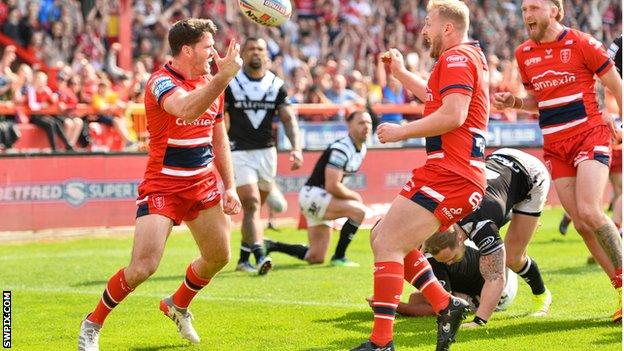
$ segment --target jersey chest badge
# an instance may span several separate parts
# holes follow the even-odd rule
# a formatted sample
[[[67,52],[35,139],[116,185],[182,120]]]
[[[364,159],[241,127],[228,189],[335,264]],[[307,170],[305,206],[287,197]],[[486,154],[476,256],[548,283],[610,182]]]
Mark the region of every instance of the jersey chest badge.
[[[560,52],[560,59],[562,63],[567,63],[570,61],[571,57],[571,49],[562,49]]]

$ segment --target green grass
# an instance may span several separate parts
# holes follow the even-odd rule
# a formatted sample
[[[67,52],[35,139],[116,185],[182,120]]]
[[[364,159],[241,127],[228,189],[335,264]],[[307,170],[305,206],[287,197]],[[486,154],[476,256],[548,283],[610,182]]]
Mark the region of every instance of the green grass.
[[[368,243],[369,231],[360,231],[348,251],[350,258],[362,264],[361,268],[332,268],[325,265],[311,266],[281,254],[273,254],[276,269],[265,277],[254,277],[235,273],[233,262],[199,295],[191,306],[196,318],[195,326],[203,341],[197,346],[190,346],[180,339],[172,322],[166,319],[158,309],[158,301],[178,287],[188,263],[198,252],[189,234],[173,234],[169,240],[163,260],[157,273],[141,286],[113,311],[100,335],[101,350],[346,350],[367,339],[373,317],[363,298],[372,292],[372,257]],[[546,210],[542,225],[529,248],[529,254],[537,260],[554,299],[551,316],[540,319],[527,317],[532,296],[525,283],[521,281],[517,300],[508,311],[495,314],[486,329],[462,331],[452,350],[508,350],[512,351],[561,350],[621,350],[621,328],[609,323],[609,317],[615,309],[615,293],[599,267],[586,265],[587,252],[580,238],[573,230],[564,237],[555,230],[562,210]],[[74,350],[80,321],[95,305],[109,276],[128,262],[132,240],[130,236],[102,238],[92,238],[48,243],[0,244],[0,287],[13,293],[13,348],[17,350]],[[395,327],[395,341],[399,350],[433,350],[435,346],[435,318],[399,318]],[[267,232],[271,238],[293,242],[306,242],[305,232],[285,229],[278,233]],[[238,257],[239,235],[237,231],[233,236],[234,260]],[[413,289],[405,287],[404,297]]]

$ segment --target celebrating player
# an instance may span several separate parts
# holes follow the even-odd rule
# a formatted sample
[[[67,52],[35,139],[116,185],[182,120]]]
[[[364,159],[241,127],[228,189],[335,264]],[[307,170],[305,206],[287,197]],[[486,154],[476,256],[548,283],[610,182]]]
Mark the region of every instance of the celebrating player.
[[[288,98],[284,81],[268,70],[270,64],[266,40],[257,38],[248,38],[242,47],[243,68],[229,85],[226,91],[225,100],[232,154],[237,192],[241,200],[244,215],[242,225],[242,240],[237,270],[247,272],[256,272],[262,276],[272,268],[271,259],[265,256],[263,241],[263,227],[260,217],[260,209],[274,185],[277,168],[277,155],[273,135],[273,121],[277,112],[282,122],[287,136],[292,145],[290,156],[292,163],[291,169],[295,170],[301,167],[303,160],[299,140],[299,130],[296,117],[289,105]],[[248,262],[252,252],[256,260],[255,267]]]
[[[193,317],[188,310],[191,299],[229,262],[229,246],[230,220],[227,215],[239,213],[241,205],[234,187],[228,137],[223,122],[223,91],[242,66],[238,44],[231,40],[225,57],[221,58],[214,48],[216,27],[211,20],[190,18],[177,22],[170,29],[168,38],[173,60],[151,75],[146,87],[145,107],[150,138],[149,158],[144,178],[139,187],[137,217],[132,255],[129,266],[121,269],[110,278],[102,297],[96,307],[81,324],[78,350],[91,351],[99,350],[99,331],[109,312],[139,285],[155,272],[163,254],[165,243],[173,225],[179,225],[182,220],[186,222],[199,248],[200,256],[189,264],[185,278],[177,291],[160,302],[160,310],[173,321],[182,337],[192,343],[201,341],[191,323]],[[209,75],[209,65],[213,60],[220,71],[213,76]],[[224,190],[221,195],[218,189],[216,171],[221,175]]]
[[[481,262],[482,257],[473,242],[459,243],[466,238],[457,231],[450,230],[431,236],[425,243],[426,256],[432,268],[433,273],[447,291],[469,302],[471,311],[476,312],[481,308],[482,294],[486,281],[487,273],[483,271]],[[406,316],[418,317],[435,315],[435,311],[420,291],[415,291],[410,295],[408,303],[400,302],[397,308],[397,313]],[[507,268],[505,276],[505,284],[502,293],[496,301],[495,311],[506,310],[513,302],[517,293],[518,284],[517,275]],[[464,247],[465,252],[459,261],[446,264],[434,258],[445,250],[455,250],[460,244]],[[476,316],[472,322],[463,324],[462,327],[469,328],[484,325]]]
[[[307,221],[308,229],[309,246],[288,244],[265,240],[267,252],[282,252],[313,264],[323,263],[329,246],[332,228],[331,220],[345,217],[349,218],[340,231],[340,238],[330,262],[335,266],[359,267],[359,264],[346,259],[345,252],[352,239],[365,216],[366,207],[362,202],[361,196],[356,192],[348,188],[344,185],[359,169],[366,154],[366,147],[365,143],[372,129],[372,119],[368,112],[356,111],[347,116],[348,136],[331,143],[320,157],[315,166],[312,174],[299,194],[299,205]]]
[[[608,275],[620,295],[620,308],[613,316],[614,320],[621,320],[622,251],[620,235],[612,220],[603,212],[601,196],[595,196],[603,193],[608,178],[611,149],[610,141],[616,130],[610,116],[604,121],[596,100],[594,75],[598,76],[605,87],[613,93],[621,110],[622,82],[614,65],[600,43],[586,33],[564,27],[560,22],[564,16],[562,0],[524,0],[522,4],[523,19],[530,38],[516,49],[516,57],[523,82],[528,95],[522,99],[507,92],[496,94],[494,106],[499,109],[516,108],[539,113],[540,126],[544,137],[544,157],[551,173],[559,199],[593,255]]]
[[[373,307],[374,323],[371,338],[351,351],[377,350],[382,351],[393,350],[393,327],[395,313],[403,287],[403,279],[412,280],[410,274],[421,276],[418,287],[438,315],[437,351],[448,350],[465,315],[468,303],[452,296],[437,281],[426,258],[417,249],[406,259],[406,255],[437,231],[444,230],[474,210],[481,202],[486,186],[484,155],[486,129],[489,114],[488,67],[484,56],[477,42],[468,42],[469,10],[465,3],[458,0],[431,0],[427,7],[428,14],[422,32],[424,38],[430,45],[430,54],[437,62],[427,83],[405,69],[403,58],[398,50],[392,48],[385,57],[394,76],[425,103],[424,118],[405,125],[381,124],[376,131],[382,144],[416,137],[426,137],[427,162],[423,167],[413,170],[413,175],[393,202],[387,214],[373,229],[371,243],[375,259]]]

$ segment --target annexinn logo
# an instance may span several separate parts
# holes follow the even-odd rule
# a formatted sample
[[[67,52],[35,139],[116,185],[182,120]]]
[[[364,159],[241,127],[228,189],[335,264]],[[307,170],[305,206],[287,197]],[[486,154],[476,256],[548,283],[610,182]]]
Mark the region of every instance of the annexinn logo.
[[[21,184],[0,186],[0,203],[31,202],[65,202],[74,207],[79,207],[90,201],[133,200],[137,197],[139,181],[101,182],[74,179],[61,183],[27,184]]]
[[[576,82],[576,77],[573,73],[567,72],[560,72],[552,70],[548,70],[542,74],[534,77],[531,79],[531,83],[535,91],[540,91],[546,88],[550,88],[557,87],[570,84]]]

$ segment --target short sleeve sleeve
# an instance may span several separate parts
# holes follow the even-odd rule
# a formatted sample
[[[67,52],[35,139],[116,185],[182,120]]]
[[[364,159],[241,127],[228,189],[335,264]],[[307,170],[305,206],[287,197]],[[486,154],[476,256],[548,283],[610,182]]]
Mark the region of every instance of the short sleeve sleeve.
[[[171,77],[164,75],[160,75],[155,77],[150,81],[148,83],[147,90],[153,95],[159,106],[162,106],[165,99],[173,93],[178,87]]]
[[[523,59],[521,53],[524,47],[521,46],[516,50],[515,55],[518,66],[519,73],[521,77],[522,83],[525,89],[529,91],[530,91],[534,90],[527,75],[523,61]]]
[[[279,89],[276,100],[276,106],[286,106],[290,105],[290,103],[285,85],[282,85]]]
[[[330,165],[336,168],[343,170],[345,169],[348,162],[348,158],[346,154],[342,151],[337,149],[331,149],[328,161],[328,165]]]
[[[448,95],[454,93],[460,93],[465,95],[472,96],[476,80],[475,73],[475,65],[468,56],[460,52],[455,52],[441,58],[438,64],[439,66],[439,77],[440,97],[443,98]]]
[[[584,35],[581,39],[579,46],[583,56],[585,64],[594,74],[600,76],[607,72],[614,64],[601,43],[589,35]]]

